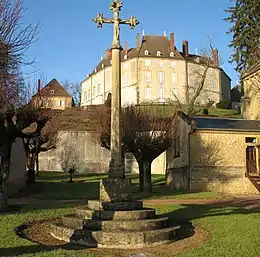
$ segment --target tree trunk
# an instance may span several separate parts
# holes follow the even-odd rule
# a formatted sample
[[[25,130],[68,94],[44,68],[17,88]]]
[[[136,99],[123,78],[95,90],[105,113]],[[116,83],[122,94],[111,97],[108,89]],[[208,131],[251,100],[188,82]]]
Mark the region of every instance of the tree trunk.
[[[152,193],[152,181],[151,170],[151,166],[152,162],[149,160],[143,160],[143,159],[138,161],[139,169],[139,179],[140,191],[143,192],[148,193]]]
[[[7,211],[8,203],[8,189],[9,175],[10,163],[10,159],[4,159],[2,155],[2,157],[0,163],[0,213],[2,213]]]
[[[30,153],[28,156],[28,162],[27,179],[27,185],[31,185],[35,183],[35,164],[36,154],[34,153]]]
[[[39,176],[39,155],[37,152],[36,157],[36,161],[35,159],[36,164],[35,171],[36,176]]]

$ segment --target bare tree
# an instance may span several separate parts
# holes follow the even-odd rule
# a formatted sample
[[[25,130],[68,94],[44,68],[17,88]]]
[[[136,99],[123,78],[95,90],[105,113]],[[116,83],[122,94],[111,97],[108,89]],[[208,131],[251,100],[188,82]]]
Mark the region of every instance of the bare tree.
[[[12,145],[15,138],[36,137],[41,125],[39,122],[36,130],[30,134],[23,133],[22,129],[39,119],[32,109],[27,106],[22,108],[16,109],[19,105],[20,97],[20,88],[22,83],[21,70],[21,65],[28,65],[34,62],[26,60],[26,51],[36,39],[38,30],[38,26],[31,26],[33,25],[24,26],[21,21],[24,10],[23,0],[18,0],[14,1],[10,0],[0,0],[0,155],[1,159],[0,178],[0,212],[6,211],[7,205],[7,193],[9,177],[11,154]]]
[[[70,93],[73,98],[74,102],[76,106],[79,106],[81,101],[81,87],[80,83],[76,82],[77,83],[70,82],[69,80],[65,80],[63,83],[63,87]]]
[[[210,37],[208,38],[209,44],[209,49],[202,50],[200,56],[196,57],[193,63],[190,63],[190,71],[188,75],[189,78],[186,87],[186,99],[185,104],[182,104],[180,100],[174,92],[171,92],[176,102],[179,109],[185,109],[186,105],[188,115],[194,115],[199,112],[203,109],[207,109],[217,102],[213,98],[219,98],[220,93],[213,88],[211,88],[210,84],[215,82],[215,76],[216,70],[219,66],[219,61],[217,49],[213,48]]]
[[[148,105],[143,107],[130,106],[123,108],[122,113],[122,160],[123,162],[125,152],[131,152],[135,157],[139,166],[139,183],[141,191],[152,192],[151,167],[153,160],[170,147],[178,138],[178,123],[176,113],[164,115],[162,109],[166,106],[152,106]],[[101,142],[102,146],[110,150],[110,107],[103,106],[92,110],[92,115],[91,119],[96,132],[97,137]]]
[[[27,173],[28,177],[27,178],[27,182],[29,185],[35,183],[35,175],[39,175],[39,155],[41,152],[45,152],[55,148],[57,143],[58,125],[56,119],[54,110],[48,109],[50,110],[38,110],[38,124],[41,123],[41,129],[37,131],[39,133],[38,137],[32,138],[23,138],[24,146],[27,158],[27,166],[28,168]],[[37,124],[35,123],[30,126],[31,127],[26,128],[26,132],[34,131]]]

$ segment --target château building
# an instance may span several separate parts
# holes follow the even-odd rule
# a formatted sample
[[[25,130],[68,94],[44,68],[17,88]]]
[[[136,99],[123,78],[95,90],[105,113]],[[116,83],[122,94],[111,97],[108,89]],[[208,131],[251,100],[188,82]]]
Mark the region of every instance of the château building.
[[[197,101],[205,102],[212,101],[216,103],[224,98],[230,100],[231,79],[219,65],[218,50],[216,49],[211,53],[211,57],[207,56],[202,56],[189,53],[188,41],[183,41],[182,46],[182,51],[178,50],[175,45],[175,40],[174,33],[171,33],[169,39],[166,35],[162,36],[143,35],[142,40],[138,33],[136,37],[136,48],[128,48],[128,42],[121,52],[121,58],[122,62],[121,69],[121,76],[122,86],[121,91],[122,105],[129,104],[140,104],[144,102],[155,102],[164,103],[170,100],[177,100],[183,103],[187,102],[192,96],[201,82],[204,71],[206,75],[203,88]],[[107,50],[104,57],[89,76],[81,83],[82,87],[81,106],[94,105],[103,104],[107,98],[112,89],[112,54],[111,50]]]

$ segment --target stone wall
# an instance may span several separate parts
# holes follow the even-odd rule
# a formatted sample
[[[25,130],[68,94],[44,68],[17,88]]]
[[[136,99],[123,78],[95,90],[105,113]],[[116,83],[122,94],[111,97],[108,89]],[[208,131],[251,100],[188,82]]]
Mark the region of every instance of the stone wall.
[[[247,144],[245,140],[246,137],[256,137],[258,143],[260,140],[260,133],[222,131],[198,130],[190,134],[190,151],[185,151],[181,153],[184,156],[177,158],[170,157],[171,150],[167,151],[167,161],[166,182],[171,188],[178,189],[185,189],[189,186],[192,191],[211,191],[227,193],[242,194],[257,194],[259,193],[252,183],[246,176],[246,150]],[[188,142],[187,137],[183,136],[184,142]],[[257,156],[257,163],[258,169],[260,164]],[[260,155],[258,148],[256,151],[258,157]],[[188,185],[188,180],[191,183]]]
[[[11,162],[9,178],[9,186],[8,191],[9,195],[11,195],[15,193],[24,187],[25,187],[26,181],[26,168],[27,160],[23,145],[22,139],[17,138],[19,139],[15,139],[15,142],[13,143],[11,155]]]
[[[40,170],[45,171],[54,171],[61,172],[66,171],[74,164],[74,165],[78,173],[104,173],[108,172],[109,166],[110,154],[109,150],[102,147],[98,144],[93,135],[87,132],[79,131],[65,131],[59,133],[58,137],[59,139],[56,148],[47,152],[40,153],[39,163],[40,161]],[[157,174],[165,174],[165,152],[153,162],[152,167],[152,173]],[[126,169],[126,173],[138,173],[138,165],[135,159],[132,154],[128,153],[127,152],[125,161]]]

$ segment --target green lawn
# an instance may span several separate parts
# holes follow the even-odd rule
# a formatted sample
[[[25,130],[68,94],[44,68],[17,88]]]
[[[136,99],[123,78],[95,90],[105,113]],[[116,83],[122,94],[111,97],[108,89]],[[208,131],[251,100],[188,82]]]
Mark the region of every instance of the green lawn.
[[[33,194],[29,196],[38,199],[52,200],[73,199],[98,199],[99,190],[99,180],[103,178],[107,177],[107,175],[78,175],[74,177],[74,183],[68,183],[69,178],[68,174],[64,173],[46,172],[41,172],[34,187]],[[232,196],[219,193],[207,192],[193,193],[189,193],[182,191],[174,191],[170,189],[165,186],[165,175],[158,175],[154,174],[152,177],[153,185],[153,194],[140,194],[138,188],[138,174],[133,175],[129,176],[132,180],[133,186],[133,194],[136,198],[153,199],[228,199],[232,198]]]
[[[233,257],[255,257],[259,256],[260,245],[259,240],[260,213],[255,211],[248,211],[236,208],[218,208],[213,206],[187,205],[173,205],[169,206],[161,206],[157,209],[158,213],[169,213],[169,216],[177,220],[191,220],[195,226],[199,225],[211,233],[211,239],[198,249],[192,250],[174,255],[174,252],[167,256],[186,257],[220,257],[224,256]],[[25,222],[59,216],[72,211],[72,207],[60,208],[54,209],[55,207],[50,201],[49,206],[36,205],[24,206],[19,213],[1,215],[0,222],[1,231],[0,236],[0,256],[15,256],[30,257],[34,256],[41,257],[68,257],[70,256],[85,257],[103,256],[102,255],[90,254],[86,251],[63,249],[65,248],[58,249],[54,247],[49,247],[38,245],[25,239],[18,237],[14,231],[14,228]],[[158,254],[156,256],[166,256]]]

